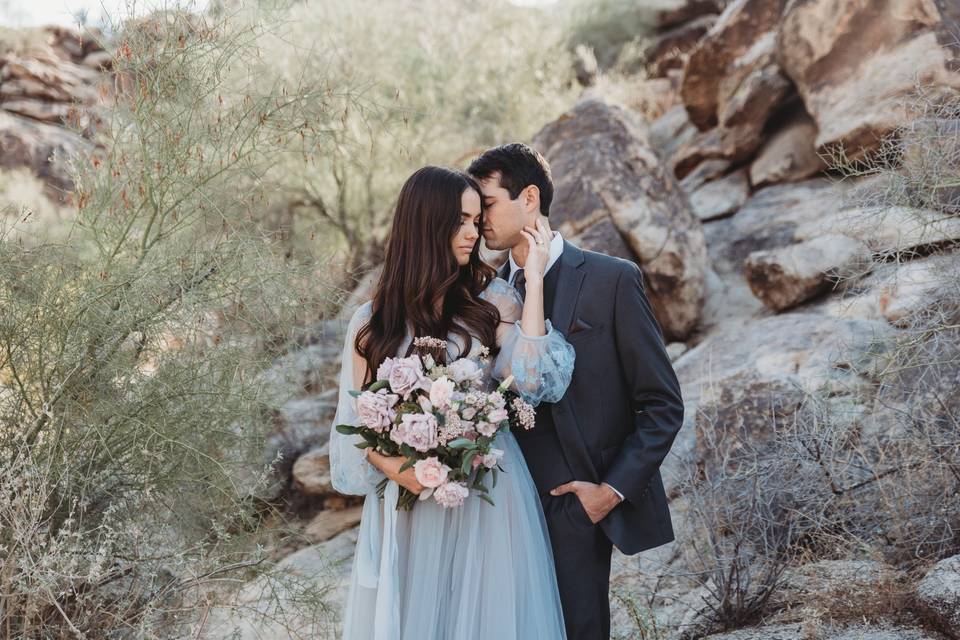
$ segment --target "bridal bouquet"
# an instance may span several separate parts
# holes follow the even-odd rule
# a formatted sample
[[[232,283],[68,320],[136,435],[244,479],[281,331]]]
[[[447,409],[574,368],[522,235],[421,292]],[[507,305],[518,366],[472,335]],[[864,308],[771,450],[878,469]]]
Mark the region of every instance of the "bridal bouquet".
[[[461,506],[471,492],[493,505],[488,493],[496,483],[503,451],[492,447],[496,434],[514,425],[526,429],[534,427],[534,408],[508,388],[513,378],[509,376],[495,391],[485,392],[482,381],[484,371],[477,362],[463,357],[447,365],[439,364],[431,353],[447,349],[446,341],[427,337],[414,340],[414,354],[404,358],[387,358],[376,372],[376,379],[366,390],[349,392],[356,398],[360,425],[337,425],[335,429],[344,434],[359,434],[364,440],[355,446],[364,449],[369,447],[387,456],[404,456],[409,458],[400,471],[413,467],[418,482],[427,488],[418,495],[420,500],[432,498],[442,506],[450,508]],[[401,486],[398,508],[412,509],[418,496]],[[378,484],[378,492],[382,497],[387,479]],[[488,473],[493,479],[489,489],[484,482]],[[490,358],[485,347],[480,357]]]

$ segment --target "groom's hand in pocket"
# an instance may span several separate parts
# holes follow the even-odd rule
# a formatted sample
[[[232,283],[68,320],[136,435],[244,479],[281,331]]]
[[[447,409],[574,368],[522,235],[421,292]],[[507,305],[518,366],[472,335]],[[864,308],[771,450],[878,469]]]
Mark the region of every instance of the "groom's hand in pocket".
[[[555,488],[550,491],[551,495],[558,496],[568,493],[575,493],[591,521],[595,524],[601,520],[615,507],[620,503],[620,498],[609,485],[582,481],[571,481]]]

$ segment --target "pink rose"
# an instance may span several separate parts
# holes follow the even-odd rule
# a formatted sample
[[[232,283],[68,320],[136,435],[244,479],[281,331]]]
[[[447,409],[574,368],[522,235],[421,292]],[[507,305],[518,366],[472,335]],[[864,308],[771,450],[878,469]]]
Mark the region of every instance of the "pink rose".
[[[407,413],[402,416],[400,424],[394,427],[390,434],[390,439],[399,444],[406,444],[421,452],[426,452],[438,445],[438,424],[435,417],[431,414]]]
[[[458,482],[448,482],[435,489],[433,496],[437,503],[444,507],[449,508],[461,506],[469,494],[469,490],[465,484]]]
[[[475,426],[475,430],[481,435],[486,437],[490,437],[497,431],[498,425],[485,421],[480,421],[476,422]]]
[[[424,388],[430,381],[425,378],[420,359],[416,355],[405,358],[396,358],[389,371],[388,379],[392,391],[407,399],[413,390],[419,388]]]
[[[376,374],[377,380],[388,380],[392,371],[395,362],[395,358],[387,357],[378,368]]]
[[[504,408],[497,408],[492,410],[488,413],[487,418],[491,423],[498,424],[503,421],[508,419],[509,417],[508,411]]]
[[[477,381],[482,377],[482,373],[476,362],[467,358],[460,358],[446,367],[451,379],[457,383],[461,383],[468,380]]]
[[[446,409],[449,405],[455,389],[455,384],[444,376],[436,380],[432,381],[429,392],[430,400],[435,407],[441,410]]]
[[[414,465],[415,476],[420,484],[427,488],[436,488],[446,482],[451,467],[441,463],[437,457],[432,456],[425,459],[417,461]]]
[[[499,461],[504,455],[504,451],[499,449],[491,449],[489,453],[482,457],[482,464],[488,468],[492,468],[497,465]]]
[[[495,391],[489,393],[487,397],[487,402],[492,405],[496,408],[503,408],[505,405],[505,401],[504,396]]]
[[[399,396],[389,393],[385,388],[375,393],[368,391],[362,393],[357,399],[357,410],[362,423],[366,426],[380,433],[389,428],[397,416],[393,408],[399,400]]]
[[[474,418],[477,412],[476,408],[468,406],[462,410],[461,413],[462,418],[466,420],[470,420]]]
[[[432,413],[434,408],[429,398],[421,395],[417,399],[417,403],[425,413]]]

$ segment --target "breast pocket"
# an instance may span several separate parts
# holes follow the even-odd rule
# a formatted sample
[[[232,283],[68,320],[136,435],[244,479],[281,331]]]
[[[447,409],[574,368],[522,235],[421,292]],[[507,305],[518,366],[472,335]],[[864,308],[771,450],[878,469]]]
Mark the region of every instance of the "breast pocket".
[[[602,323],[589,329],[586,329],[567,334],[567,341],[575,347],[591,340],[606,332],[606,328]]]

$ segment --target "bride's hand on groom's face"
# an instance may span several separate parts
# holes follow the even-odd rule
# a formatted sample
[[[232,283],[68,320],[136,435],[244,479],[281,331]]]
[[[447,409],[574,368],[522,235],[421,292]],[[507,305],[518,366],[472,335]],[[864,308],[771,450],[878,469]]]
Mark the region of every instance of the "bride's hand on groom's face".
[[[413,493],[418,495],[426,488],[416,479],[415,470],[411,467],[401,472],[400,467],[407,462],[407,458],[400,456],[386,456],[372,449],[366,448],[366,459],[379,469],[391,480],[396,482]]]
[[[549,248],[553,233],[545,219],[538,218],[535,226],[525,226],[521,232],[528,244],[528,252],[524,268],[524,274],[528,287],[532,279],[540,282],[543,277],[549,257]]]

